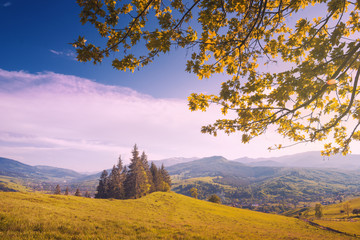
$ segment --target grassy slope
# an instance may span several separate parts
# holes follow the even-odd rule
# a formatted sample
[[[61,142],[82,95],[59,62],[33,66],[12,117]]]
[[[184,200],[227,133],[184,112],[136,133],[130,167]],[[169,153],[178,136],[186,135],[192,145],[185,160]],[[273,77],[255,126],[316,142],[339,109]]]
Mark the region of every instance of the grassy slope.
[[[351,214],[350,213],[350,217],[355,217],[354,219],[356,222],[333,221],[315,220],[315,222],[321,225],[335,229],[344,232],[351,234],[356,234],[354,235],[360,236],[360,218],[355,215]],[[344,213],[340,213],[341,210],[343,210],[343,204],[336,204],[332,205],[324,206],[324,219],[329,218],[340,219],[348,216]],[[349,201],[350,206],[352,209],[357,208],[355,209],[360,209],[360,198],[356,198]]]
[[[147,239],[292,239],[349,239],[349,237],[329,232],[312,227],[303,222],[293,218],[256,212],[224,206],[194,199],[174,193],[154,193],[138,200],[112,200],[92,199],[70,196],[47,195],[36,193],[8,193],[0,192],[0,239]]]
[[[2,187],[6,189],[8,190],[6,191],[16,191],[25,192],[30,191],[32,190],[22,185],[21,181],[19,179],[12,177],[4,176],[0,175],[0,188]]]

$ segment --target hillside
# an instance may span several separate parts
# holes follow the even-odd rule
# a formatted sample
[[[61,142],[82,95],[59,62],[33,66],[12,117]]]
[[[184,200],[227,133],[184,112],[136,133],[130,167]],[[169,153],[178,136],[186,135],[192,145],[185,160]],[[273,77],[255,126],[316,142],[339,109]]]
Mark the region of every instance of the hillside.
[[[351,234],[355,235],[360,237],[360,214],[353,214],[350,212],[349,217],[344,211],[344,204],[349,204],[351,211],[354,209],[360,209],[360,198],[355,198],[342,203],[323,206],[323,213],[324,215],[322,219],[317,219],[315,218],[313,209],[307,212],[307,218],[314,219],[313,221],[323,226],[329,227],[333,229]]]
[[[254,209],[265,212],[275,212],[280,213],[292,208],[318,201],[327,201],[336,202],[347,196],[352,196],[360,192],[360,171],[325,169],[297,168],[267,166],[251,166],[238,162],[228,160],[220,156],[213,156],[167,167],[168,172],[173,176],[173,191],[189,196],[191,187],[199,188],[199,199],[207,199],[212,193],[221,196],[223,203],[245,207],[253,209],[252,205],[258,206]],[[71,170],[46,166],[30,166],[11,159],[0,158],[0,176],[17,178],[17,183],[36,190],[52,192],[58,183],[63,191],[67,186],[72,194],[78,188],[82,191],[88,191],[91,195],[95,194],[100,174],[84,175]],[[11,191],[15,188],[9,187],[9,181],[0,182],[2,191]]]
[[[60,182],[69,181],[80,178],[86,176],[75,171],[67,169],[53,167],[47,166],[32,166],[10,159],[0,157],[0,175],[19,178],[40,182],[42,181],[55,182]]]
[[[161,166],[162,164],[166,167],[171,166],[176,164],[190,162],[198,159],[200,158],[194,157],[190,158],[178,157],[172,157],[174,158],[170,158],[158,160],[150,160],[149,163],[153,162],[155,164],[158,166]]]
[[[357,195],[360,191],[360,172],[336,169],[331,169],[275,167],[253,167],[237,162],[228,160],[219,156],[209,157],[190,162],[178,164],[167,168],[169,172],[173,177],[174,183],[172,190],[185,195],[190,196],[190,189],[194,187],[198,189],[200,199],[206,199],[212,194],[216,194],[220,196],[223,203],[255,209],[265,212],[275,212],[280,213],[295,207],[308,205],[312,202],[324,201],[335,202],[341,201],[344,197]]]
[[[70,196],[48,195],[36,193],[6,193],[0,192],[0,206],[8,206],[0,209],[0,239],[118,239],[328,239],[352,239],[351,237],[319,229],[297,219],[282,216],[267,214],[229,207],[198,200],[173,193],[154,193],[137,200],[114,200],[92,199]]]
[[[21,192],[31,191],[31,189],[24,186],[24,182],[23,182],[19,179],[13,177],[3,176],[0,175],[0,192],[14,192],[23,191]]]
[[[234,176],[244,178],[262,177],[261,178],[273,175],[279,170],[279,168],[267,167],[251,167],[241,163],[233,161],[230,161],[225,158],[221,156],[213,156],[211,157],[203,158],[201,159],[185,163],[176,164],[167,168],[168,172],[172,175],[180,175],[184,178],[200,177],[213,176]]]

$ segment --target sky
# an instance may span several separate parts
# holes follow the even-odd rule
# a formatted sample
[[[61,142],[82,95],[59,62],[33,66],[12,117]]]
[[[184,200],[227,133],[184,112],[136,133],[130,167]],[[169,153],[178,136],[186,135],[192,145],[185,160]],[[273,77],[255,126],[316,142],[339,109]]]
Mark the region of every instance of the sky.
[[[98,65],[76,62],[75,52],[71,44],[79,35],[85,35],[96,40],[96,31],[89,26],[80,24],[79,17],[80,9],[73,0],[38,0],[34,1],[18,0],[0,0],[0,110],[1,114],[0,135],[0,157],[10,158],[31,165],[46,165],[72,169],[83,172],[98,171],[110,167],[116,163],[119,155],[128,163],[133,145],[137,144],[141,151],[145,151],[149,159],[154,160],[175,157],[204,157],[218,155],[231,159],[243,157],[272,157],[322,149],[322,145],[304,144],[278,151],[269,152],[267,148],[275,143],[284,143],[283,139],[275,134],[272,130],[248,144],[242,144],[240,134],[229,135],[221,134],[216,137],[200,133],[201,126],[209,124],[222,117],[215,106],[206,112],[190,112],[187,105],[187,98],[192,92],[216,93],[222,81],[226,81],[226,76],[221,75],[211,79],[199,81],[195,76],[184,71],[188,52],[181,50],[176,50],[159,58],[152,64],[132,73],[114,70],[108,60]]]

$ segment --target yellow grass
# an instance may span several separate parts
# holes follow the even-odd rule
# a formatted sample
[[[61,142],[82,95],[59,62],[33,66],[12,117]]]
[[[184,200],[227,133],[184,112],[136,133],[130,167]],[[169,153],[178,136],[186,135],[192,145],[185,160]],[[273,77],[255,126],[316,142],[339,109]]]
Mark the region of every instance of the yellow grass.
[[[314,222],[324,226],[332,228],[336,230],[344,232],[355,235],[360,237],[360,216],[355,215],[351,213],[348,218],[347,213],[341,213],[341,210],[343,210],[343,207],[346,202],[342,203],[324,206],[324,215],[322,220],[315,220]],[[355,209],[360,209],[360,198],[358,198],[347,201],[352,209],[357,208]]]
[[[298,219],[234,208],[195,199],[173,193],[154,193],[137,200],[113,200],[91,199],[81,197],[69,196],[48,195],[37,193],[8,193],[0,192],[0,239],[327,239],[353,239],[350,237],[325,231],[308,225]]]

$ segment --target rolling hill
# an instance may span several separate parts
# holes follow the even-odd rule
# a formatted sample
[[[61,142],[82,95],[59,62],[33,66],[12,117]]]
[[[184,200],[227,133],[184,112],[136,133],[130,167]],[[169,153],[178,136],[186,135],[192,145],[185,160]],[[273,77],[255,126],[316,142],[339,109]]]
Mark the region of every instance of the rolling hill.
[[[347,156],[343,156],[340,154],[328,157],[321,156],[320,152],[316,151],[311,151],[307,152],[278,157],[266,158],[240,158],[233,160],[252,166],[273,166],[290,167],[313,168],[333,168],[349,170],[360,170],[360,154],[348,154]]]
[[[168,172],[173,176],[173,191],[186,195],[190,195],[189,191],[193,186],[199,189],[199,198],[206,199],[212,194],[220,195],[224,204],[239,204],[243,206],[272,204],[271,208],[259,208],[258,210],[266,212],[281,212],[299,204],[305,204],[326,199],[333,202],[340,199],[360,192],[360,172],[331,169],[299,168],[268,166],[251,166],[238,162],[228,160],[220,156],[213,156],[174,165],[167,167]],[[53,192],[57,183],[63,189],[68,186],[73,193],[78,187],[82,191],[89,191],[91,195],[95,193],[100,173],[89,175],[81,174],[71,170],[45,166],[30,166],[10,159],[0,158],[0,176],[16,178],[26,186],[37,190]],[[15,190],[7,179],[1,182],[2,191]],[[283,206],[275,206],[281,201]]]
[[[345,202],[323,206],[323,213],[324,215],[322,219],[316,219],[314,216],[314,211],[310,210],[307,217],[312,218],[314,222],[323,226],[329,227],[333,229],[351,234],[355,235],[360,238],[360,215],[351,213],[347,217],[347,215],[343,210],[345,204],[349,204],[351,210],[356,209],[360,209],[360,198],[355,198],[357,199],[352,199]]]
[[[19,178],[30,180],[41,181],[60,182],[69,181],[83,177],[87,175],[84,175],[72,170],[66,169],[47,166],[30,166],[14,160],[0,157],[0,175]]]
[[[157,166],[161,166],[163,163],[165,167],[166,167],[181,163],[190,162],[198,159],[200,158],[194,157],[190,158],[178,157],[172,157],[174,158],[170,158],[159,160],[152,160],[148,162],[154,162]]]
[[[356,196],[360,191],[360,172],[336,169],[322,168],[266,167],[252,167],[239,162],[231,161],[219,156],[207,158],[201,159],[195,161],[174,165],[167,168],[169,172],[174,178],[174,182],[173,191],[190,196],[190,189],[194,187],[198,189],[200,199],[207,199],[212,193],[221,196],[223,202],[227,204],[234,204],[251,208],[255,207],[257,210],[268,212],[281,212],[299,205],[307,205],[312,202],[325,200],[333,202],[342,200],[345,196]]]
[[[280,169],[269,167],[251,167],[241,163],[233,161],[230,161],[221,156],[214,156],[205,158],[185,163],[175,164],[177,165],[169,166],[167,169],[170,175],[182,175],[183,178],[201,177],[210,176],[233,176],[245,178],[264,177],[271,176],[275,174]]]
[[[28,239],[324,239],[329,240],[334,239],[355,239],[349,236],[320,229],[312,226],[298,219],[234,208],[195,199],[173,193],[165,193],[157,192],[135,200],[116,200],[92,199],[72,196],[50,195],[35,193],[6,193],[0,192],[0,205],[7,208],[0,208],[0,238],[5,240]]]

